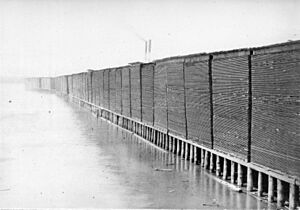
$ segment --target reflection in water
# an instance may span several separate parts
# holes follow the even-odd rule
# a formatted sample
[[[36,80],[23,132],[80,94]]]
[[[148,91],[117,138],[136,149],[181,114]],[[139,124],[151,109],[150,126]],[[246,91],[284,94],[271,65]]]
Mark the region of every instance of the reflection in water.
[[[267,207],[246,194],[235,193],[218,182],[208,173],[198,166],[175,155],[165,151],[143,140],[136,136],[101,119],[97,119],[88,112],[52,94],[40,92],[31,92],[25,91],[19,86],[2,87],[8,91],[2,92],[0,127],[1,125],[0,154],[0,190],[9,189],[5,191],[0,191],[0,207],[72,207],[125,208],[203,208],[217,209],[232,208],[236,209],[246,208],[254,209]],[[13,99],[13,104],[7,104],[8,99]]]

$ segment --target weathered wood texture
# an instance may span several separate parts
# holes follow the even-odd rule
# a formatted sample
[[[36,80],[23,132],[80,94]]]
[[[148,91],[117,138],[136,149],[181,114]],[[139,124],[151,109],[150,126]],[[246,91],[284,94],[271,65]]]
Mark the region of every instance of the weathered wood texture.
[[[122,69],[118,68],[117,70],[116,68],[116,107],[115,111],[120,114],[122,114]]]
[[[128,67],[124,67],[123,69],[122,67],[122,107],[123,115],[128,116],[126,117],[131,117],[131,113],[130,90],[130,71]]]
[[[116,110],[116,73],[115,69],[110,69],[109,72],[109,104],[110,104],[109,106],[111,111],[115,112]]]
[[[186,127],[185,102],[184,83],[184,79],[183,58],[178,60],[173,60],[165,61],[167,72],[167,97],[168,119],[168,128],[170,133],[181,136],[186,138]]]
[[[212,144],[211,139],[211,133],[210,112],[211,114],[210,105],[209,78],[208,61],[208,56],[201,56],[200,59],[192,59],[186,60],[184,68],[185,70],[185,80],[186,102],[187,128],[188,134],[188,139],[190,139],[199,142],[199,144],[202,144],[211,148]]]
[[[167,86],[167,65],[164,63],[157,63],[155,67],[154,78],[154,125],[158,127],[159,128],[167,129],[167,99],[166,101],[167,95],[166,96]]]
[[[104,70],[103,79],[104,86],[103,89],[104,94],[103,101],[103,107],[108,109],[110,108],[109,104],[110,106],[109,99],[110,96],[109,87],[110,89],[109,85],[109,81],[110,71],[111,70],[108,69]]]
[[[140,69],[140,65],[138,64],[136,65],[134,65],[130,66],[130,71],[131,89],[131,106],[132,118],[137,120],[141,121],[141,80],[140,73],[141,75]]]
[[[141,72],[142,78],[141,76],[142,82],[142,122],[152,125],[154,124],[154,76],[154,64],[143,64],[141,68]]]
[[[253,99],[252,132],[251,158],[253,162],[257,163],[300,177],[300,115],[300,43],[297,48],[293,45],[287,48],[287,46],[279,46],[265,49],[265,48],[254,50],[254,54],[252,57],[252,91]]]
[[[212,62],[212,86],[213,108],[213,120],[214,148],[227,152],[246,159],[248,152],[248,108],[249,100],[248,102],[249,76],[248,59],[249,51],[239,51],[237,52],[222,53],[214,55]]]
[[[168,130],[171,134],[189,139],[200,144],[248,161],[295,176],[300,178],[300,134],[299,130],[300,120],[300,82],[300,40],[266,47],[185,56],[162,59],[149,64],[137,64],[111,69],[60,76],[51,79],[51,89],[64,94],[71,94],[81,99],[86,100],[126,116],[153,126],[159,130]],[[46,89],[49,85],[45,78],[29,78],[27,82],[28,87]]]

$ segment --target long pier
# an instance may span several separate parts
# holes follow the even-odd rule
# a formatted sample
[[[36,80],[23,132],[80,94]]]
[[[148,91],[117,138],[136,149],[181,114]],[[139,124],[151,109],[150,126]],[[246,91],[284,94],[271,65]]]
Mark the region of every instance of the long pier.
[[[235,50],[223,52],[206,53],[167,58],[148,63],[135,63],[125,66],[100,70],[91,70],[82,73],[51,78],[27,78],[27,84],[29,88],[51,90],[66,97],[71,101],[91,111],[95,116],[100,117],[135,134],[164,149],[200,165],[226,184],[231,186],[238,191],[245,191],[271,203],[276,202],[278,207],[287,207],[295,210],[299,204],[300,164],[300,145],[299,132],[300,118],[299,114],[300,70],[300,41],[291,42],[256,48]]]

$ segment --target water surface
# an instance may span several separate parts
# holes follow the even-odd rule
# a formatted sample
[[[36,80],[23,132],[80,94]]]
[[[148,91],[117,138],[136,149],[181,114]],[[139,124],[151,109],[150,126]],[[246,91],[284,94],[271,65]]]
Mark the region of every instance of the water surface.
[[[142,140],[134,135],[103,120],[95,118],[91,113],[51,93],[24,90],[23,85],[13,85],[1,84],[0,136],[0,207],[16,208],[18,207],[27,208],[58,207],[69,208],[169,208],[240,209],[256,209],[267,208],[266,204],[246,194],[234,192],[217,181],[200,167],[152,145]]]

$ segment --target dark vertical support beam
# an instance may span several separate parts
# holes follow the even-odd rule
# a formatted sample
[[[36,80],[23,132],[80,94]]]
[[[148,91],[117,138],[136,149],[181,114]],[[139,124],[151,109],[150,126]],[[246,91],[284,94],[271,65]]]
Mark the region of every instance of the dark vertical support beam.
[[[69,85],[68,76],[64,77],[66,78],[66,93],[69,94]]]
[[[110,111],[110,70],[108,70],[108,108]]]
[[[142,87],[143,89],[142,82],[142,69],[140,64],[138,65],[139,69],[140,83],[140,113],[141,119],[140,119],[142,123],[143,121],[142,106],[143,103],[142,102]]]
[[[183,83],[184,93],[184,105],[185,119],[184,118],[185,122],[185,138],[188,139],[188,135],[187,120],[187,113],[186,106],[187,108],[186,103],[186,91],[185,76],[185,60],[183,63],[183,81],[184,85]]]
[[[129,68],[129,110],[130,108],[129,113],[130,116],[128,117],[132,117],[132,111],[131,96],[131,68]]]
[[[248,148],[247,161],[250,162],[251,162],[251,139],[252,139],[251,135],[252,129],[251,130],[252,124],[252,58],[253,52],[254,51],[250,50],[250,54],[248,56],[248,71],[249,69],[248,78],[249,76],[248,80],[249,84],[248,82]]]
[[[214,141],[213,124],[213,118],[214,114],[213,109],[213,86],[212,82],[213,84],[212,75],[212,65],[213,57],[211,54],[209,57],[209,64],[208,62],[209,68],[209,83],[210,99],[210,118],[211,134],[211,147],[213,150],[214,146]]]
[[[153,105],[152,103],[153,112],[152,115],[153,113],[153,120],[152,124],[154,127],[155,117],[155,96],[154,98],[155,93],[154,95],[155,89],[154,85],[155,71],[155,64],[153,67],[153,90],[152,88],[153,94],[152,93],[153,99],[152,97],[153,101]]]
[[[122,70],[120,70],[120,77],[121,85],[120,83],[121,91],[121,101],[120,99],[121,103],[121,113],[119,114],[123,114],[123,89],[122,91],[123,87],[122,74]]]
[[[93,71],[91,71],[90,74],[90,81],[91,85],[90,83],[91,91],[91,101],[90,99],[91,103],[92,103],[96,104],[95,103],[93,99],[93,94],[94,96],[93,91]],[[69,89],[68,87],[68,91],[69,93]]]

